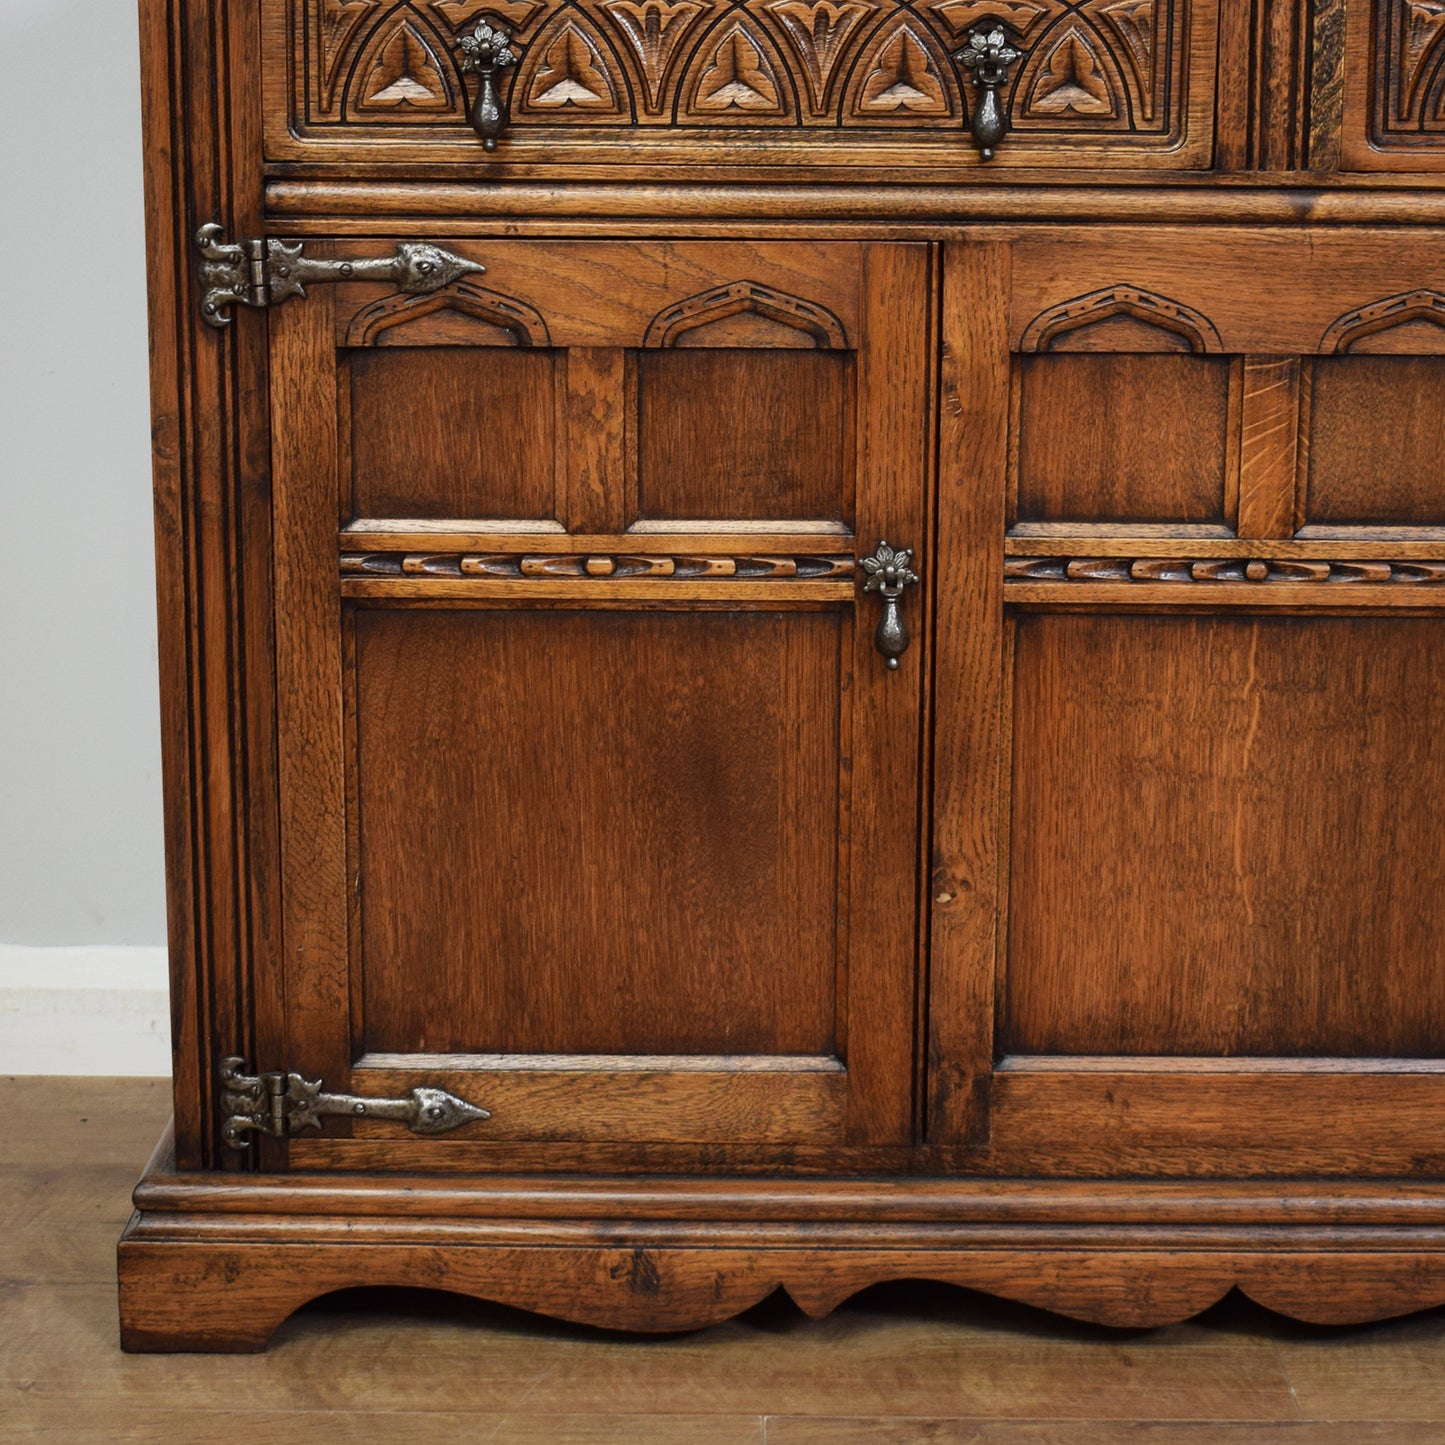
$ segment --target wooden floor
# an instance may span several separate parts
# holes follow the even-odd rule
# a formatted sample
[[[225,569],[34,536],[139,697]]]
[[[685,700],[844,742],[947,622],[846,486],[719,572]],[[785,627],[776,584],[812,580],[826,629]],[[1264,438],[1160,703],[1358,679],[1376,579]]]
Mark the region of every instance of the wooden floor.
[[[0,1078],[0,1440],[312,1442],[331,1445],[478,1441],[706,1445],[895,1445],[900,1442],[994,1445],[1206,1445],[1368,1445],[1445,1441],[1445,1310],[1367,1328],[1328,1330],[1288,1323],[1234,1298],[1190,1324],[1147,1333],[1090,1328],[947,1288],[899,1285],[868,1290],[821,1323],[807,1321],[786,1300],[772,1299],[735,1321],[696,1335],[642,1340],[542,1321],[506,1309],[410,1292],[357,1291],[314,1304],[289,1320],[265,1356],[123,1356],[117,1347],[113,1244],[128,1214],[128,1193],[168,1115],[168,1087],[157,1082]]]

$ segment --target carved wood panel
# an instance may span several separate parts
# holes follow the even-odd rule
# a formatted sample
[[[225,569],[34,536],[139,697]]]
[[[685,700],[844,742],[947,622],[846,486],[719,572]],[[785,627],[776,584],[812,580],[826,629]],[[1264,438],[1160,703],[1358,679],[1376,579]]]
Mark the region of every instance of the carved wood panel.
[[[1003,22],[1024,52],[1007,94],[1016,151],[1029,144],[1109,143],[1111,154],[1176,149],[1189,127],[1184,83],[1193,63],[1200,128],[1207,126],[1217,0],[732,0],[506,0],[486,6],[451,0],[266,0],[272,154],[298,155],[298,140],[424,139],[472,155],[466,121],[469,83],[457,65],[452,43],[459,25],[483,11],[512,25],[523,54],[506,81],[514,124],[508,153],[532,126],[586,128],[616,124],[663,128],[704,143],[714,130],[807,128],[821,132],[947,132],[960,160],[971,159],[964,123],[974,92],[952,57],[972,27],[986,20]],[[275,75],[290,73],[284,116],[277,115]]]
[[[1377,142],[1412,140],[1418,142],[1432,136],[1441,137],[1433,143],[1445,145],[1445,0],[1376,0],[1376,64],[1375,128]]]

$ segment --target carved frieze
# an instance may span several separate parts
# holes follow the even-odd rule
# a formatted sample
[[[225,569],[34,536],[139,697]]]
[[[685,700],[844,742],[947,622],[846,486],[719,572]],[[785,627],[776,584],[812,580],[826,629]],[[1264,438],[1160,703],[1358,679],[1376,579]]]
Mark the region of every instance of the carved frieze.
[[[1208,0],[642,0],[346,0],[267,0],[287,16],[292,130],[431,124],[439,137],[465,125],[471,78],[461,74],[453,41],[460,27],[481,15],[505,22],[521,47],[524,61],[506,81],[514,123],[584,127],[610,121],[693,130],[754,124],[879,130],[960,128],[967,111],[967,79],[948,58],[979,22],[1002,25],[1028,54],[1004,99],[1015,133],[1043,137],[1134,136],[1147,145],[1167,144],[1182,133],[1185,55],[1192,8]]]

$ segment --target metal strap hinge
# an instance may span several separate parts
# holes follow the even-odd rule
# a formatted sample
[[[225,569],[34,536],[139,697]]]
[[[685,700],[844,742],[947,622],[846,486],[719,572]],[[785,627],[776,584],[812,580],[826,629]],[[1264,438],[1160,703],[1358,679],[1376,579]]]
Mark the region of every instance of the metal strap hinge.
[[[395,256],[340,260],[317,260],[304,256],[304,243],[255,237],[232,243],[225,241],[223,227],[213,222],[202,226],[195,237],[200,256],[199,277],[204,291],[200,312],[207,323],[221,329],[231,323],[230,308],[237,305],[263,309],[294,297],[305,297],[307,284],[365,281],[393,282],[402,293],[420,295],[438,291],[465,275],[486,273],[483,265],[457,256],[430,243],[408,242],[397,244]]]
[[[436,1135],[491,1117],[489,1112],[442,1090],[429,1087],[415,1087],[405,1097],[385,1099],[323,1092],[322,1080],[309,1081],[299,1074],[277,1071],[249,1074],[247,1060],[231,1055],[219,1064],[223,1140],[231,1148],[243,1149],[250,1145],[246,1135],[256,1131],[282,1140],[307,1128],[320,1128],[323,1115],[402,1122],[415,1135]]]

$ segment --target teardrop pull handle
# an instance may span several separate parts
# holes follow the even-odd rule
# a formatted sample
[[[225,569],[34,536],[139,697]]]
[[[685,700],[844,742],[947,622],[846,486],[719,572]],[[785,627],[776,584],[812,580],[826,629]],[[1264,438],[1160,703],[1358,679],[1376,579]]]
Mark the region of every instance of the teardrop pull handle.
[[[494,152],[509,123],[507,103],[498,86],[498,72],[517,64],[520,49],[505,27],[479,20],[473,30],[457,36],[457,44],[461,52],[460,69],[478,77],[477,93],[470,109],[470,119],[487,152]]]
[[[881,540],[873,556],[860,558],[862,567],[867,576],[863,591],[879,592],[883,605],[883,610],[875,634],[875,647],[883,655],[888,670],[898,670],[900,658],[909,645],[910,637],[900,606],[905,587],[919,584],[919,576],[912,566],[913,552],[911,548],[895,549],[885,540]]]
[[[1011,43],[1005,31],[997,25],[981,25],[969,32],[965,46],[952,55],[955,62],[971,72],[975,97],[969,108],[969,128],[984,161],[991,160],[1008,129],[1008,120],[1001,93],[1009,84],[1012,66],[1025,53]]]

